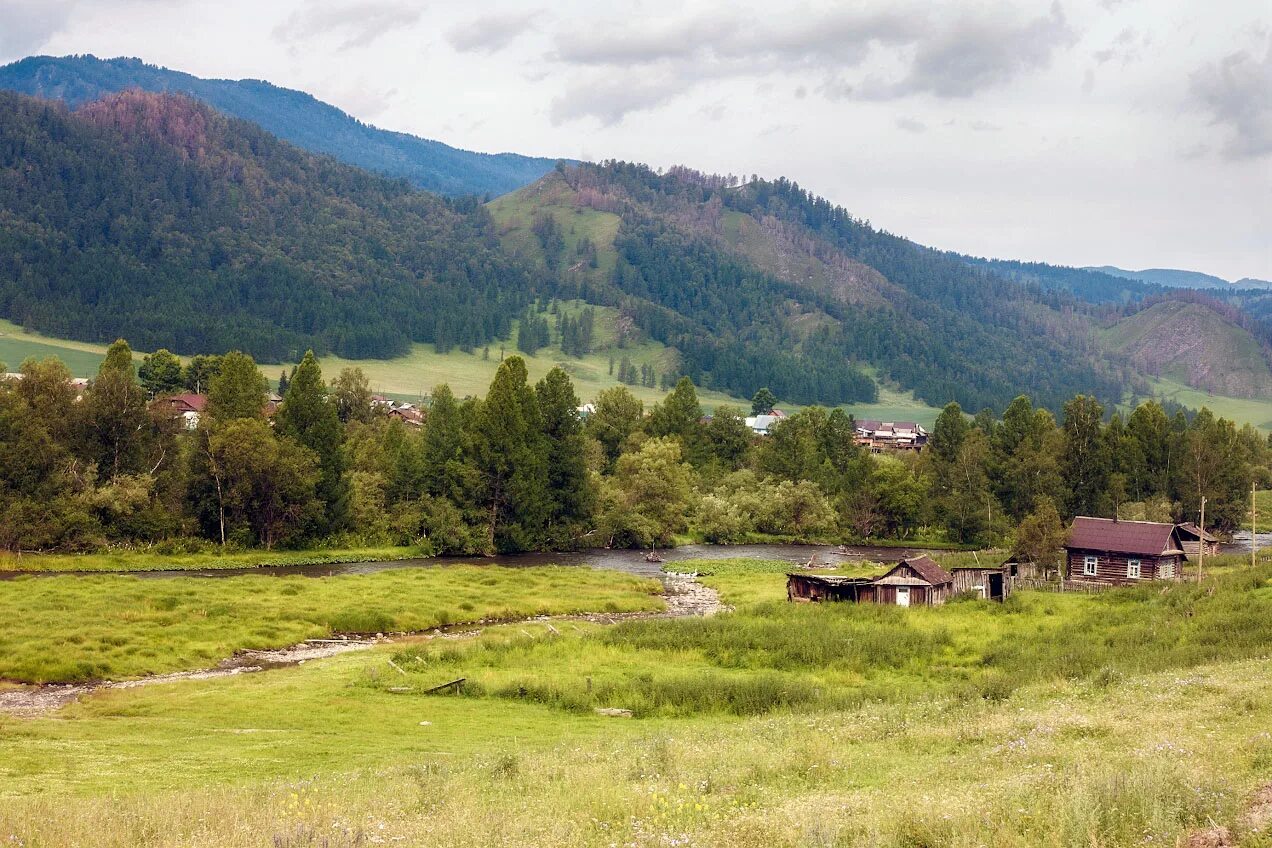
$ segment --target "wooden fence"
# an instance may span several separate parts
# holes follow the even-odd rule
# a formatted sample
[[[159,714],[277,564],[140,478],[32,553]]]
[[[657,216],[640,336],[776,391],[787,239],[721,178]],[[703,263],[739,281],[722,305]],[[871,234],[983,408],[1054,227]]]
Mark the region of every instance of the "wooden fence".
[[[1055,592],[1074,592],[1094,594],[1103,592],[1117,587],[1113,584],[1089,583],[1074,581],[1064,581],[1062,585],[1060,581],[1037,578],[1018,577],[1013,579],[1013,589],[1022,590],[1033,590]]]

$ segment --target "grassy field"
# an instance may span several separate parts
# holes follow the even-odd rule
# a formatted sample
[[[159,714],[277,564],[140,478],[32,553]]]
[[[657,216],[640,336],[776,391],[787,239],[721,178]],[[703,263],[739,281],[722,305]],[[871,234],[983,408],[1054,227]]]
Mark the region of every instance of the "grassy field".
[[[524,568],[449,566],[322,578],[251,575],[222,578],[141,578],[123,575],[24,577],[0,583],[0,681],[61,682],[124,678],[211,666],[240,650],[277,648],[338,633],[406,632],[485,619],[513,619],[542,614],[600,611],[620,612],[660,609],[657,582],[582,568]]]
[[[10,552],[0,552],[0,572],[10,571],[40,573],[57,572],[120,573],[176,570],[236,569],[257,567],[403,560],[425,555],[419,548],[408,546],[388,546],[364,548],[334,548],[290,550],[250,550],[221,553],[215,550],[186,553],[163,552],[162,547],[147,549],[110,549],[88,553],[45,553],[16,555]]]
[[[1191,829],[1228,825],[1243,846],[1268,844],[1243,812],[1257,788],[1272,777],[1272,679],[1265,659],[1272,642],[1272,563],[1250,573],[1232,564],[1206,586],[1147,587],[1093,596],[1022,593],[1007,606],[967,601],[929,610],[773,603],[786,563],[694,563],[739,609],[709,620],[640,621],[605,627],[576,623],[493,626],[476,638],[420,641],[262,674],[102,693],[44,719],[0,722],[0,844],[94,846],[618,845],[825,846],[1170,846]],[[465,695],[420,695],[418,686],[458,672],[473,681]],[[592,706],[630,707],[641,717],[627,720],[600,717]]]
[[[1272,399],[1254,399],[1223,397],[1206,393],[1175,381],[1160,378],[1151,380],[1154,397],[1171,400],[1193,409],[1209,408],[1216,416],[1228,418],[1240,426],[1248,423],[1265,432],[1272,432]]]
[[[651,364],[659,375],[675,367],[675,353],[652,339],[631,343],[622,348],[616,347],[617,310],[597,306],[593,354],[578,358],[563,355],[556,343],[529,357],[516,350],[516,328],[509,338],[468,354],[457,349],[445,354],[438,354],[431,345],[414,345],[409,356],[391,360],[347,360],[336,357],[322,357],[321,364],[326,375],[333,375],[345,367],[360,367],[367,375],[374,390],[380,393],[417,400],[441,383],[448,383],[458,397],[484,395],[499,365],[501,350],[506,355],[520,355],[525,359],[530,379],[535,382],[558,365],[569,373],[579,396],[584,402],[592,400],[601,390],[621,384],[610,371],[610,357],[614,359],[614,371],[622,357],[628,357],[637,368],[644,364]],[[725,402],[749,407],[749,402],[718,392],[700,390],[699,397],[710,408]],[[667,390],[637,386],[627,387],[648,405],[664,399]],[[569,314],[576,314],[584,305],[580,302],[567,302],[561,306]],[[555,316],[547,315],[550,325]]]

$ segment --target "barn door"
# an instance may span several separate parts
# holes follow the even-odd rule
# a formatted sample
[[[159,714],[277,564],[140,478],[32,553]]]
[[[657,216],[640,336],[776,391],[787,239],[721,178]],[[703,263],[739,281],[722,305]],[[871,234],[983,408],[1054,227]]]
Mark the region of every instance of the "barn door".
[[[896,590],[896,604],[899,606],[908,607],[910,604],[910,587],[906,586],[899,586]]]
[[[1004,587],[1004,579],[1002,574],[990,574],[988,577],[988,585],[989,599],[994,600],[1002,600],[1004,597],[1003,585]]]

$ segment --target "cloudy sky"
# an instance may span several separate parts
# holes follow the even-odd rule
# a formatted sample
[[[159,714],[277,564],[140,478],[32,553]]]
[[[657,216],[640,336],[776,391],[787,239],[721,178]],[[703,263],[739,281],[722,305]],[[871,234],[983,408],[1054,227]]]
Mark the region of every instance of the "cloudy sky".
[[[885,228],[935,246],[976,254],[1066,263],[1189,268],[1223,276],[1272,278],[1272,0],[1062,0],[1035,2],[887,0],[830,3],[733,0],[634,0],[626,3],[367,0],[0,0],[0,62],[36,53],[127,55],[208,77],[254,77],[310,92],[366,121],[473,149],[593,159],[619,158],[738,174],[785,175]]]

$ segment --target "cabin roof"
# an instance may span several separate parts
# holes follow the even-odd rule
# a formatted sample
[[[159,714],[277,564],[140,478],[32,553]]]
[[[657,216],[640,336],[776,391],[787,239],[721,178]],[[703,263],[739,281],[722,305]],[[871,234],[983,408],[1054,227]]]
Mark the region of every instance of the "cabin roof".
[[[1212,534],[1199,528],[1195,523],[1184,523],[1178,525],[1178,529],[1184,534],[1190,537],[1195,537],[1208,542],[1219,542],[1218,538]]]
[[[1154,556],[1178,552],[1175,536],[1175,525],[1156,522],[1117,520],[1080,516],[1075,518],[1071,527],[1067,548]]]
[[[953,582],[953,576],[925,554],[903,560],[875,582],[899,584],[896,572],[906,566],[913,570],[926,583],[935,586]]]

